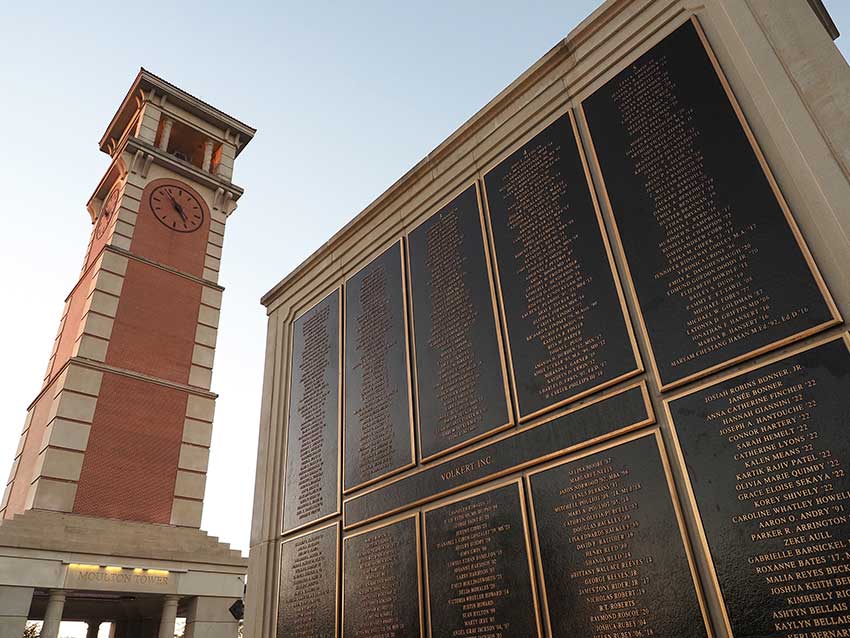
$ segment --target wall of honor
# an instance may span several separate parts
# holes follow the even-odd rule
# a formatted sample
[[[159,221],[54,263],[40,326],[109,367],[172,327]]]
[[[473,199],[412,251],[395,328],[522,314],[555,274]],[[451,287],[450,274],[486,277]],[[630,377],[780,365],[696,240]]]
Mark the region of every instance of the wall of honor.
[[[559,97],[478,160],[471,175],[457,173],[414,220],[399,227],[391,213],[338,250],[361,255],[344,269],[317,266],[284,315],[270,314],[266,417],[280,425],[257,480],[262,499],[255,535],[264,536],[248,582],[262,580],[256,614],[272,619],[277,638],[495,638],[802,637],[850,636],[850,340],[841,315],[850,311],[850,285],[833,274],[850,265],[848,238],[811,233],[820,214],[799,202],[787,165],[767,161],[776,142],[760,119],[752,123],[723,58],[729,54],[709,11],[694,14],[675,2],[619,3],[620,56],[603,50],[593,63],[602,69],[569,98]]]

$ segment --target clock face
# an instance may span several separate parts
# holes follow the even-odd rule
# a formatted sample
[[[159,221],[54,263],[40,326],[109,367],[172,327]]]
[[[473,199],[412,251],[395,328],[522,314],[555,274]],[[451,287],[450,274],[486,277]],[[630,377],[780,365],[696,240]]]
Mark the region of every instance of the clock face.
[[[102,208],[98,217],[95,232],[96,237],[99,238],[103,235],[117,207],[120,191],[119,187],[117,185],[110,193],[102,207]]]
[[[176,185],[165,185],[155,188],[150,194],[150,206],[155,216],[160,222],[173,231],[186,233],[194,231],[201,227],[204,219],[204,213],[201,204],[195,196],[186,189]]]

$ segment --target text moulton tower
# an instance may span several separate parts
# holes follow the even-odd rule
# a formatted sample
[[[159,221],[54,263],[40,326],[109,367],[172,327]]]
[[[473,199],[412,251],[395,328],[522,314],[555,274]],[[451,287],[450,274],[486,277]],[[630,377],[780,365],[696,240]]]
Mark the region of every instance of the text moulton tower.
[[[232,567],[245,561],[197,530],[200,526],[215,400],[210,388],[222,291],[218,278],[226,222],[243,190],[231,182],[235,158],[255,134],[255,130],[142,69],[99,143],[113,160],[87,205],[94,226],[80,278],[67,298],[41,391],[30,406],[0,509],[0,568],[4,546],[15,544],[16,532],[57,529],[56,549],[62,549],[61,528],[90,529],[86,554],[103,556],[55,565],[57,576],[52,583],[34,582],[31,613],[38,613],[39,595],[47,596],[45,614],[62,595],[69,613],[73,592],[59,590],[99,582],[106,588],[131,589],[132,574],[166,573],[161,591],[173,603],[185,599],[188,570],[162,560],[180,554],[175,549],[192,547],[201,562],[227,556]],[[135,562],[114,553],[130,530],[135,530]],[[177,534],[168,553],[156,557],[157,537],[167,546],[168,534]],[[88,573],[111,568],[100,579]],[[126,570],[126,578],[106,578]],[[98,551],[98,535],[106,549]],[[153,562],[138,561],[139,553]]]

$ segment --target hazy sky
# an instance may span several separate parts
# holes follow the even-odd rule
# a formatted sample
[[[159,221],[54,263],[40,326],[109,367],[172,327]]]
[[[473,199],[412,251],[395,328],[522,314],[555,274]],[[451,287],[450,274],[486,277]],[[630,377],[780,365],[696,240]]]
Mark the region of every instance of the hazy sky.
[[[599,0],[436,2],[172,2],[121,3],[33,2],[0,2],[0,171],[5,214],[0,243],[0,269],[5,275],[0,332],[8,337],[0,373],[0,476],[9,469],[28,405],[38,392],[66,297],[78,277],[91,227],[84,206],[110,161],[95,145],[141,65],[260,130],[236,163],[234,181],[247,190],[228,225],[220,283],[226,287],[212,389],[219,393],[202,527],[247,553],[253,488],[266,323],[258,298],[541,56],[599,4]],[[826,0],[838,28],[850,32],[850,1]],[[847,35],[837,41],[847,56]]]

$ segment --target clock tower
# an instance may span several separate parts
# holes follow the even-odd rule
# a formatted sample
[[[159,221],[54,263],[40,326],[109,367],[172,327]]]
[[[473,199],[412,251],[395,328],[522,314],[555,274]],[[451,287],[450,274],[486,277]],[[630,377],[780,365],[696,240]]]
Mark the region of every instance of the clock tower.
[[[218,282],[225,227],[244,190],[232,182],[234,161],[254,135],[255,130],[142,68],[100,141],[100,149],[113,159],[86,206],[93,228],[79,279],[67,297],[41,389],[29,407],[0,511],[0,638],[5,638],[3,601],[17,595],[26,618],[45,618],[44,638],[55,636],[52,622],[58,618],[88,621],[94,605],[97,621],[113,621],[118,636],[148,636],[167,630],[179,608],[191,620],[187,630],[200,631],[206,604],[240,597],[244,558],[199,530],[216,396],[210,388],[223,289]],[[115,592],[140,592],[143,605],[114,605]],[[5,578],[13,573],[51,573],[50,578]],[[227,635],[233,618],[217,627]]]

